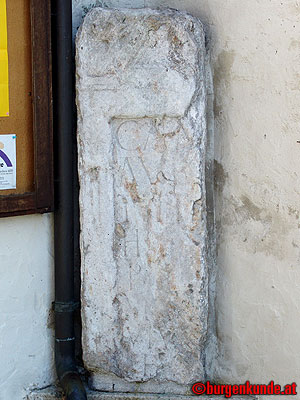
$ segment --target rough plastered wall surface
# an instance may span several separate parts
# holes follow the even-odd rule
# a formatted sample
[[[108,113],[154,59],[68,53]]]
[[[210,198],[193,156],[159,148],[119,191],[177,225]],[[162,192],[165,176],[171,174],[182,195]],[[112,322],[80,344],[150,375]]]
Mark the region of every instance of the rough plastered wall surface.
[[[300,97],[299,75],[300,65],[299,25],[300,3],[295,0],[192,0],[142,1],[110,0],[94,2],[86,0],[74,0],[74,32],[80,23],[81,16],[94,4],[110,7],[172,7],[187,11],[196,16],[205,24],[211,50],[211,63],[214,74],[215,106],[215,173],[218,244],[218,274],[216,295],[217,327],[220,354],[217,366],[210,371],[212,375],[226,381],[242,382],[250,378],[253,382],[266,383],[272,379],[283,384],[293,381],[300,382],[300,347],[299,336],[300,312],[300,283],[299,186],[299,151]]]
[[[127,391],[131,382],[148,383],[139,390],[154,392],[172,391],[174,383],[185,386],[181,392],[196,379],[204,377],[204,349],[206,341],[208,308],[207,287],[205,164],[206,137],[205,40],[202,25],[196,18],[174,11],[157,12],[149,9],[122,11],[94,8],[86,17],[76,39],[76,59],[81,227],[83,343],[83,357],[87,368],[93,372],[93,384],[97,389],[112,390],[119,381],[112,377],[111,384],[106,385],[108,372],[125,380],[124,386],[119,382],[119,389]]]
[[[53,274],[52,215],[30,216],[0,219],[0,276],[0,376],[0,400],[20,400],[25,398],[30,389],[45,387],[54,381],[52,345],[53,335],[49,313],[53,296]]]

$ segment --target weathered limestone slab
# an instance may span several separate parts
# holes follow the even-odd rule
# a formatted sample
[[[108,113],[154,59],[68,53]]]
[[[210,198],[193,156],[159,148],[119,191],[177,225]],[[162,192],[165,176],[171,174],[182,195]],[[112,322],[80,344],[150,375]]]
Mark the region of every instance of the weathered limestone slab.
[[[204,349],[207,332],[207,294],[205,182],[206,104],[204,81],[204,68],[205,46],[202,25],[197,19],[174,10],[156,11],[148,9],[136,10],[113,10],[94,8],[86,17],[77,35],[77,89],[81,230],[82,272],[83,345],[84,362],[92,374],[94,387],[103,390],[129,390],[151,392],[185,393],[189,384],[202,378],[204,374]]]

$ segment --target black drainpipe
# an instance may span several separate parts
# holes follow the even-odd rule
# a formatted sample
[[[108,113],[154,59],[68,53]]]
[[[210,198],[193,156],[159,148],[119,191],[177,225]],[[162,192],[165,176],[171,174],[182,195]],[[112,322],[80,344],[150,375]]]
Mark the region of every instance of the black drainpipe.
[[[74,174],[73,134],[74,130],[73,119],[73,106],[74,102],[73,91],[72,31],[72,0],[52,0],[53,31],[53,64],[54,98],[55,164],[55,226],[54,230],[55,254],[55,301],[54,305],[55,315],[55,359],[57,375],[67,400],[87,400],[85,389],[76,366],[75,351],[74,313],[79,304],[75,302],[74,295],[74,190],[73,180]]]

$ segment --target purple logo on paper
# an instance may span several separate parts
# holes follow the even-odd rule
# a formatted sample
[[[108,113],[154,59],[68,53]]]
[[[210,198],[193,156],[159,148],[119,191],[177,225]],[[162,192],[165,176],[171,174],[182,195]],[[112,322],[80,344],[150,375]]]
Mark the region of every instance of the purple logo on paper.
[[[12,164],[9,158],[5,152],[3,151],[4,147],[4,144],[0,142],[0,156],[7,166],[8,167],[12,167]],[[2,165],[0,164],[2,167],[3,165],[2,163]]]
[[[6,163],[7,167],[12,167],[12,164],[10,160],[6,154],[1,150],[0,151],[0,158],[2,158],[5,163]]]

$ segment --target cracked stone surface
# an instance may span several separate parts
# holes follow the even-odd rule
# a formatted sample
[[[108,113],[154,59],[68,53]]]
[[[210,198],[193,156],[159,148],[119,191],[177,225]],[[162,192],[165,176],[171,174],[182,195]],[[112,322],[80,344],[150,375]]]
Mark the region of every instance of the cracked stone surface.
[[[76,44],[79,165],[81,224],[83,337],[83,356],[86,367],[92,372],[93,386],[102,390],[129,390],[134,386],[135,391],[161,392],[164,384],[167,392],[186,393],[187,385],[204,377],[204,350],[207,332],[208,287],[206,245],[205,150],[206,146],[205,41],[202,25],[196,18],[174,10],[155,11],[150,9],[132,10],[112,10],[96,8],[87,14],[77,36]]]

